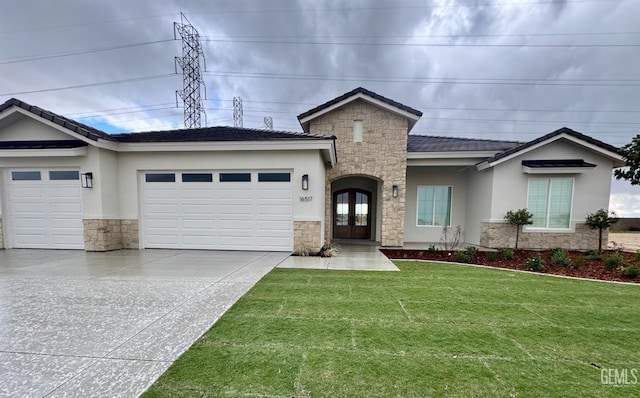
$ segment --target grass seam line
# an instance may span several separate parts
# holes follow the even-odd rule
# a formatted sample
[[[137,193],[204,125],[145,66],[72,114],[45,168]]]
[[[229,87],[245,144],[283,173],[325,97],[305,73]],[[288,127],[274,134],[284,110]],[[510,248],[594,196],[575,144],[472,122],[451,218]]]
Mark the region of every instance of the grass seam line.
[[[413,323],[414,322],[412,318],[405,308],[400,299],[397,300],[400,306],[407,317],[409,321],[409,322]]]

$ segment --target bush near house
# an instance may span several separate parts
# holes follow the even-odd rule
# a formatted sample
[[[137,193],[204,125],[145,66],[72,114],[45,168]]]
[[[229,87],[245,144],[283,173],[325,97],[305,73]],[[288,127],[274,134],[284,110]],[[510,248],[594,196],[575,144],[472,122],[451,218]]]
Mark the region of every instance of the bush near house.
[[[611,226],[617,223],[619,219],[616,216],[615,212],[610,212],[605,209],[600,209],[595,212],[587,215],[585,222],[590,229],[598,229],[599,235],[598,252],[602,252],[602,239],[603,231],[607,229]]]
[[[529,225],[533,224],[533,214],[529,212],[526,208],[515,210],[516,211],[510,210],[505,214],[504,219],[511,225],[516,227],[516,236],[515,249],[518,249],[519,233],[523,225]]]

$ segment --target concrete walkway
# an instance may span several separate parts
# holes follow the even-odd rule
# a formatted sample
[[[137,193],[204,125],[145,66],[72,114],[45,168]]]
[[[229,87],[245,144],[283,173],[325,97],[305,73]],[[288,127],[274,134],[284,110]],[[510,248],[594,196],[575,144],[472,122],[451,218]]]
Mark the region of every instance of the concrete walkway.
[[[364,244],[359,245],[355,244],[341,244],[337,256],[327,258],[311,256],[307,257],[297,256],[291,256],[287,258],[276,267],[281,268],[294,268],[317,269],[342,270],[381,271],[399,271],[399,269],[385,256],[379,251],[377,246],[373,246]]]
[[[62,250],[13,250],[0,250],[0,397],[138,397],[187,349],[260,279],[286,257],[288,253],[152,250],[125,250],[103,253]]]
[[[609,248],[622,247],[624,251],[640,251],[640,233],[628,232],[623,233],[619,233],[609,232]]]

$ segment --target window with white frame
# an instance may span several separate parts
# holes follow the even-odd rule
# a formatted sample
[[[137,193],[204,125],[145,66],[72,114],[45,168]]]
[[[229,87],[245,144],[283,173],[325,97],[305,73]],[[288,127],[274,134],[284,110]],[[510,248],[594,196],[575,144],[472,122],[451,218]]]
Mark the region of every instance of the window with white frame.
[[[573,187],[573,178],[548,178],[546,179],[530,179],[528,186],[528,209],[533,215],[533,224],[529,228],[559,229],[570,229]]]
[[[451,226],[451,208],[452,186],[419,186],[417,198],[417,226]]]

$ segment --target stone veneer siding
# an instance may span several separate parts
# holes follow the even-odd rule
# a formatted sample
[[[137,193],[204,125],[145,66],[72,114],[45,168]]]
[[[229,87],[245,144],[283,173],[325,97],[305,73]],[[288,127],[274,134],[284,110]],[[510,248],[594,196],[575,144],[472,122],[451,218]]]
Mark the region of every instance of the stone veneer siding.
[[[525,249],[550,249],[558,247],[570,250],[594,250],[598,248],[598,231],[590,229],[586,224],[578,223],[576,225],[574,233],[554,232],[527,232],[521,230],[518,243],[518,248]],[[503,247],[515,247],[515,227],[505,223],[491,223],[485,222],[481,224],[481,233],[480,246],[496,248]],[[603,231],[603,247],[608,241],[608,231]]]
[[[294,251],[301,251],[318,252],[322,246],[321,237],[321,221],[294,221]]]
[[[121,223],[120,220],[92,219],[83,219],[84,229],[85,251],[107,251],[121,249],[122,245]]]
[[[0,249],[4,249],[4,238],[2,224],[2,219],[0,219]]]
[[[356,100],[311,121],[309,133],[332,135],[336,136],[337,164],[326,171],[325,214],[325,236],[330,240],[333,216],[331,183],[344,177],[361,176],[377,180],[383,196],[378,199],[382,209],[381,227],[381,246],[402,247],[404,239],[404,222],[406,182],[408,121],[403,117],[361,100]],[[363,120],[363,143],[353,143],[353,126],[355,120]],[[392,185],[399,186],[399,194],[397,198],[392,197]]]
[[[121,228],[122,244],[122,248],[129,249],[139,249],[139,225],[138,220],[134,219],[129,220],[121,220]]]

